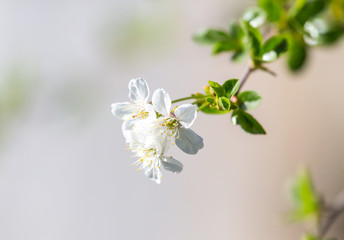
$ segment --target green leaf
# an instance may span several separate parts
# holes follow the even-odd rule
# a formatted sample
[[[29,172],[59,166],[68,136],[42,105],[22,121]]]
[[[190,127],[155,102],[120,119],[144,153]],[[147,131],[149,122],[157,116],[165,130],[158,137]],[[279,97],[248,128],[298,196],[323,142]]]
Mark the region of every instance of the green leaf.
[[[242,129],[249,133],[254,134],[266,134],[265,130],[263,128],[255,118],[243,110],[241,109],[237,109],[239,110],[234,110],[232,114],[232,123],[235,125],[240,125]]]
[[[226,92],[224,88],[219,84],[217,82],[209,81],[208,82],[210,86],[213,90],[217,96],[218,97],[226,96]]]
[[[194,40],[195,41],[202,44],[214,44],[218,42],[225,42],[229,40],[232,40],[230,36],[226,33],[220,30],[208,29],[204,30],[203,30],[195,34],[193,38]]]
[[[269,21],[274,22],[278,22],[281,17],[283,11],[283,7],[284,1],[282,0],[258,0],[258,3],[260,7],[264,9],[267,14],[267,17]]]
[[[235,51],[233,55],[231,56],[231,60],[235,62],[239,62],[243,61],[243,58],[244,60],[246,56],[246,52],[243,50],[238,50],[240,51]]]
[[[244,35],[244,31],[240,25],[239,23],[235,22],[231,22],[229,26],[229,36],[230,36],[234,39],[240,42],[241,42],[242,39]]]
[[[299,23],[299,24],[303,26],[307,21],[314,17],[318,14],[325,9],[326,5],[326,0],[313,0],[311,1],[307,1],[297,12],[294,17]]]
[[[319,18],[316,18],[311,21],[307,21],[304,26],[305,35],[304,37],[306,42],[310,45],[314,45],[318,44],[327,45],[331,44],[337,41],[344,33],[344,32],[341,26],[334,24],[330,25],[328,22],[323,19]]]
[[[278,58],[280,54],[287,51],[287,46],[288,46],[286,38],[281,36],[276,36],[272,37],[265,42],[263,46],[263,51],[262,60],[266,62],[270,62],[273,61]]]
[[[231,39],[226,42],[217,42],[214,46],[213,51],[213,55],[215,55],[222,52],[235,50],[238,49],[238,45],[237,42],[232,39]]]
[[[253,91],[245,91],[238,94],[238,103],[241,108],[245,110],[250,110],[256,108],[261,102],[261,97],[257,92]]]
[[[202,107],[200,111],[207,114],[225,114],[229,113],[229,111],[225,111],[217,109],[217,107],[215,106],[209,106],[209,105],[205,107]],[[197,103],[198,107],[200,107],[205,103],[201,104],[203,103]]]
[[[214,98],[212,98],[208,97],[207,99],[206,97],[206,101],[210,103],[215,103],[215,102]]]
[[[288,63],[289,69],[295,72],[299,70],[303,67],[306,60],[307,55],[307,51],[305,43],[295,39],[292,37],[288,39]]]
[[[243,20],[249,23],[252,27],[256,28],[262,25],[265,21],[267,16],[266,15],[265,11],[261,8],[257,7],[252,7],[254,8],[250,8],[245,11],[242,17]]]
[[[302,240],[321,240],[321,239],[317,237],[312,234],[306,233],[308,234],[305,234],[302,238]]]
[[[311,219],[317,221],[321,210],[320,201],[316,192],[315,191],[309,171],[304,168],[299,171],[297,176],[292,187],[292,194],[294,202],[293,206],[292,215],[292,220],[302,220]]]
[[[328,30],[328,31],[324,33],[321,34],[319,42],[321,43],[319,44],[327,45],[332,44],[342,37],[344,34],[344,32],[342,28],[340,27],[334,27],[329,29]]]
[[[229,98],[230,99],[238,90],[240,84],[238,79],[232,79],[228,80],[222,85],[226,93],[227,98]]]
[[[230,108],[230,102],[228,98],[226,97],[220,97],[219,100],[218,104],[221,109],[225,111],[228,111]]]
[[[253,61],[254,60],[257,58],[260,58],[261,54],[262,42],[262,36],[260,32],[257,28],[253,28],[249,23],[245,22],[243,22],[243,24],[245,28],[245,35],[247,36],[250,54]]]

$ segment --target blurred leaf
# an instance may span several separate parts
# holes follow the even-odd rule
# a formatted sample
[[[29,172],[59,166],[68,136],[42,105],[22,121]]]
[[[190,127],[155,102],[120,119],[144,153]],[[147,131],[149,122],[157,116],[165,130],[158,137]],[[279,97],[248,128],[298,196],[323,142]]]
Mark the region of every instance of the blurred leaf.
[[[253,28],[249,23],[245,22],[243,24],[245,28],[245,33],[247,37],[250,53],[252,60],[255,60],[256,58],[260,58],[261,54],[262,36],[260,32],[257,28]]]
[[[321,240],[321,239],[311,234],[308,233],[306,234],[302,237],[302,240]]]
[[[262,60],[266,62],[270,62],[273,61],[278,58],[280,54],[287,51],[287,46],[288,46],[286,38],[281,36],[276,36],[272,37],[265,42],[263,46],[263,51]]]
[[[249,133],[254,134],[266,134],[265,130],[263,128],[255,118],[243,110],[241,109],[237,109],[239,110],[234,110],[232,114],[232,123],[235,125],[240,125],[242,129]]]
[[[320,208],[321,210],[320,202],[313,186],[312,180],[309,171],[306,169],[301,169],[298,174],[294,182],[292,189],[292,193],[294,204],[291,215],[292,219],[296,221],[310,219],[317,220],[320,214]]]
[[[331,44],[335,42],[341,37],[344,35],[344,32],[342,28],[336,26],[331,29],[327,29],[329,30],[325,33],[321,34],[319,41],[320,44],[322,44],[326,45]]]
[[[213,90],[217,96],[218,97],[226,96],[226,92],[224,88],[219,84],[217,82],[209,81],[208,82],[210,86]]]
[[[330,26],[328,22],[323,19],[319,18],[316,18],[311,21],[307,21],[304,26],[305,35],[304,38],[306,42],[310,45],[315,45],[319,44],[326,45],[331,44],[338,40],[344,33],[344,32],[343,28],[339,25],[335,25],[335,24]]]
[[[303,66],[306,60],[307,55],[307,51],[305,43],[292,37],[291,36],[288,40],[288,63],[289,69],[295,72],[301,69]]]
[[[325,9],[326,4],[324,4],[328,1],[324,0],[311,0],[306,2],[305,2],[303,6],[299,8],[299,9],[295,14],[295,20],[297,20],[299,24],[303,26],[306,22],[307,21],[314,17],[318,14]]]
[[[226,33],[222,31],[218,30],[210,29],[206,29],[208,30],[203,30],[198,33],[195,34],[193,38],[196,42],[203,44],[214,44],[219,42],[223,42],[232,41],[232,38]]]
[[[267,14],[267,17],[269,21],[275,22],[279,21],[280,18],[283,11],[283,3],[286,1],[276,0],[258,0],[258,2],[259,6],[265,10]]]
[[[265,22],[266,18],[266,14],[264,10],[258,7],[252,7],[254,8],[250,8],[245,11],[242,17],[243,20],[249,23],[252,27],[256,28],[260,26]]]
[[[239,106],[245,110],[251,110],[257,107],[261,102],[261,97],[257,92],[253,91],[245,91],[240,93],[239,93],[237,97],[238,97],[238,102]]]
[[[232,79],[228,80],[222,85],[226,93],[226,96],[229,98],[231,98],[238,90],[240,83],[239,85],[239,80],[237,79]]]
[[[244,33],[244,32],[241,26],[236,22],[231,22],[229,26],[229,34],[232,38],[236,40],[241,41],[242,37],[243,39]]]
[[[344,17],[344,1],[342,0],[331,0],[330,3],[329,9],[331,14],[333,17],[335,21],[339,22],[343,21]]]
[[[228,98],[226,97],[221,97],[219,98],[219,102],[218,104],[221,109],[225,111],[228,111],[230,108],[230,102]]]
[[[206,101],[210,103],[215,103],[215,102],[214,98],[212,98],[208,97],[207,99],[206,97]]]
[[[240,51],[235,51],[233,55],[231,56],[231,60],[235,62],[239,62],[243,61],[243,58],[244,60],[246,56],[246,52],[243,50],[238,50]]]
[[[237,42],[231,39],[226,42],[217,42],[214,46],[213,51],[213,55],[215,55],[222,52],[226,51],[230,51],[238,49],[238,45]]]
[[[205,87],[204,85],[204,90],[207,96],[208,95],[213,95],[213,91],[212,91],[211,87],[206,85]]]

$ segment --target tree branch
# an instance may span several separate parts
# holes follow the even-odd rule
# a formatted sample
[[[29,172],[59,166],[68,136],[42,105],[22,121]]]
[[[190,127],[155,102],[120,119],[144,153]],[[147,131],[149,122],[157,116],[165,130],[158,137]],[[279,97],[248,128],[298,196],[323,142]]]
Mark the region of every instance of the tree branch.
[[[320,238],[323,238],[326,234],[333,223],[334,223],[338,216],[340,216],[344,211],[344,189],[335,199],[332,205],[329,206],[329,209],[323,220],[323,221],[320,222],[319,229],[319,234],[318,234]]]
[[[256,68],[254,68],[250,66],[249,66],[245,72],[242,78],[241,78],[239,87],[237,93],[234,95],[237,96],[246,82],[250,75],[250,74],[256,70]]]

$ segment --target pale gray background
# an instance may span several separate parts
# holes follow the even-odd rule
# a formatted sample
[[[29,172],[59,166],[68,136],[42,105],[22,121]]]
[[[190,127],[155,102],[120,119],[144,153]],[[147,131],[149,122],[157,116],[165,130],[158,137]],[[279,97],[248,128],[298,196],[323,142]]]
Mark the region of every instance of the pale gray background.
[[[121,135],[121,123],[110,114],[110,103],[127,100],[127,84],[131,78],[140,76],[147,80],[152,90],[163,86],[175,98],[183,97],[195,91],[201,91],[208,80],[221,81],[242,75],[247,63],[236,65],[228,62],[228,55],[210,57],[210,48],[197,45],[191,41],[191,35],[201,28],[210,26],[226,28],[229,21],[238,18],[243,10],[255,2],[222,0],[196,1],[139,0],[127,1],[114,0],[84,1],[3,0],[0,5],[0,76],[2,85],[8,81],[8,74],[14,69],[21,73],[22,84],[13,91],[25,92],[18,111],[4,110],[1,130],[0,201],[0,240],[50,240],[133,239],[200,240],[217,239],[256,240],[277,239],[282,240],[299,239],[303,229],[300,225],[289,224],[285,218],[289,205],[286,195],[287,183],[302,162],[310,165],[318,189],[331,200],[343,186],[344,139],[343,64],[344,46],[343,41],[335,47],[314,49],[311,54],[312,58],[304,72],[296,76],[287,72],[283,59],[270,67],[280,75],[275,78],[264,73],[254,74],[244,89],[256,89],[263,97],[262,105],[252,112],[268,131],[267,136],[251,136],[229,123],[229,116],[212,116],[200,114],[193,128],[204,138],[205,148],[195,156],[188,156],[176,150],[174,157],[184,162],[184,170],[179,176],[165,172],[161,186],[156,184],[135,171]],[[343,218],[335,226],[334,233],[343,238]]]

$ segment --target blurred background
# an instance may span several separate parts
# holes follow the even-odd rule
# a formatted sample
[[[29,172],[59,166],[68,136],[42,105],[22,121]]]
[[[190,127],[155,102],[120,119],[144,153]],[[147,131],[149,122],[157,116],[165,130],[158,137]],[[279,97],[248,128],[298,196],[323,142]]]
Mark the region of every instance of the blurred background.
[[[158,185],[136,172],[121,133],[121,123],[112,116],[109,105],[114,102],[127,101],[127,86],[130,78],[143,77],[149,83],[151,91],[161,87],[167,90],[173,99],[187,96],[192,92],[201,91],[208,80],[222,82],[230,78],[239,78],[245,70],[246,63],[235,65],[229,62],[227,54],[211,57],[209,48],[192,43],[191,35],[203,27],[226,28],[228,22],[241,16],[243,10],[256,2],[251,0],[235,1],[222,0],[196,1],[139,0],[123,1],[116,0],[82,1],[2,0],[0,6],[0,132],[0,240],[76,239],[164,239],[168,240],[207,239],[256,239],[298,239],[303,231],[302,226],[288,223],[286,214],[290,206],[286,192],[288,180],[293,176],[301,163],[309,164],[318,190],[330,201],[343,187],[344,103],[342,99],[344,41],[331,48],[314,48],[305,70],[296,75],[289,73],[285,66],[283,58],[271,67],[279,76],[273,77],[264,73],[254,73],[244,88],[257,90],[263,97],[263,103],[253,113],[266,129],[267,136],[253,136],[230,124],[229,115],[213,116],[201,114],[192,128],[204,138],[205,148],[194,157],[175,150],[174,157],[184,163],[184,171],[177,176],[165,171],[162,184]],[[333,235],[344,237],[343,217],[330,229]]]

